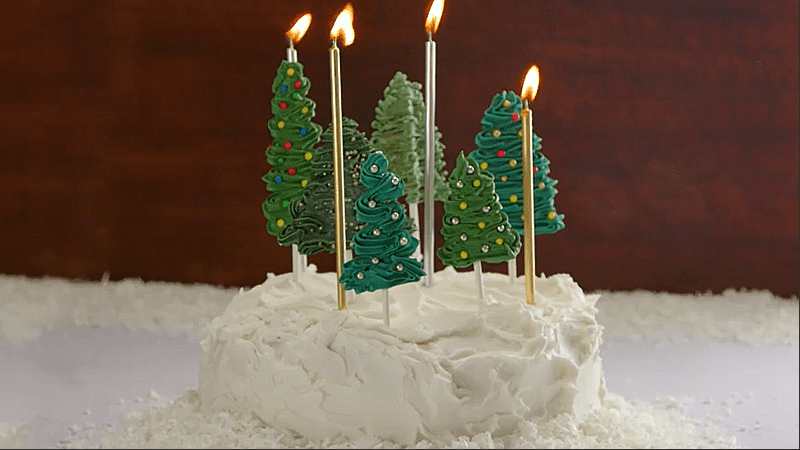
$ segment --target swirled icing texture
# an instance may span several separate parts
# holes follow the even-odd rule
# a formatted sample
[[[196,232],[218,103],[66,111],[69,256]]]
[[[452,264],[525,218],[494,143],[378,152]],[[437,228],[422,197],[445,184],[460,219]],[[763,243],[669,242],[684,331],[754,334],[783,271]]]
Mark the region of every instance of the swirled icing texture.
[[[331,253],[335,252],[335,219],[332,130],[329,126],[321,136],[322,145],[316,150],[312,167],[312,176],[301,201],[291,207],[292,222],[285,226],[279,237],[279,241],[296,243],[300,253],[310,255],[325,251]],[[355,217],[354,202],[365,190],[359,181],[361,166],[372,151],[371,145],[363,133],[357,130],[358,124],[354,120],[344,117],[342,130],[344,147],[344,181],[346,241],[347,249],[352,247],[351,240],[356,231],[363,226]]]
[[[444,205],[443,225],[440,231],[444,238],[444,243],[437,251],[437,255],[444,264],[456,267],[466,267],[477,261],[496,263],[507,261],[515,257],[520,247],[520,236],[509,224],[507,216],[503,210],[495,192],[492,174],[481,169],[475,160],[466,156],[461,152],[457,159],[456,166],[449,179],[450,194]]]
[[[509,284],[505,274],[484,272],[487,302],[481,307],[475,295],[473,273],[457,273],[451,266],[437,273],[433,287],[411,282],[389,290],[392,328],[384,326],[379,292],[354,295],[344,312],[336,309],[336,273],[317,273],[312,264],[297,283],[291,273],[270,276],[264,283],[234,297],[223,314],[212,321],[203,340],[198,374],[200,407],[206,413],[232,412],[255,415],[267,425],[318,440],[342,435],[352,440],[369,435],[392,440],[402,447],[413,446],[422,435],[440,447],[462,436],[490,433],[489,445],[520,428],[564,414],[580,420],[602,404],[606,393],[600,350],[602,328],[596,321],[596,295],[586,295],[568,274],[536,277],[536,307],[526,305],[523,283]]]
[[[475,136],[477,148],[469,155],[494,175],[496,192],[513,228],[524,235],[523,210],[524,206],[522,185],[523,181],[522,166],[521,118],[522,100],[512,91],[505,91],[494,96],[481,121],[482,131]],[[541,152],[541,138],[533,134],[533,163],[536,169],[533,180],[534,186],[534,212],[535,234],[552,234],[564,228],[563,215],[555,213],[554,198],[557,191],[554,187],[557,181],[549,178],[549,162]]]
[[[311,82],[303,74],[303,65],[296,62],[291,63],[284,60],[278,69],[272,86],[273,98],[271,102],[272,117],[267,124],[274,142],[266,152],[267,162],[273,167],[262,179],[266,184],[266,189],[270,194],[262,204],[262,211],[267,221],[267,230],[271,235],[279,237],[281,231],[291,220],[290,206],[300,200],[311,175],[311,167],[313,156],[313,148],[318,142],[322,129],[319,125],[311,121],[315,113],[315,102],[307,97]],[[294,242],[278,239],[280,245],[289,245]]]
[[[412,204],[421,202],[424,197],[424,174],[426,157],[425,128],[425,106],[419,83],[409,81],[404,73],[398,71],[384,90],[384,99],[380,100],[375,110],[375,119],[372,123],[373,132],[372,139],[375,149],[383,152],[389,161],[389,169],[406,181],[406,202]],[[446,180],[447,172],[444,168],[444,146],[441,141],[441,135],[437,126],[434,130],[434,199],[442,202],[448,194]]]
[[[404,207],[397,202],[397,198],[403,194],[405,188],[403,180],[391,172],[387,172],[388,160],[380,151],[370,155],[361,167],[361,182],[367,191],[358,198],[355,206],[356,218],[366,225],[357,232],[353,240],[355,257],[344,265],[340,283],[344,284],[347,290],[353,290],[357,293],[386,289],[401,284],[417,281],[425,274],[421,262],[410,257],[418,246],[418,240],[413,238],[405,226],[406,218]]]

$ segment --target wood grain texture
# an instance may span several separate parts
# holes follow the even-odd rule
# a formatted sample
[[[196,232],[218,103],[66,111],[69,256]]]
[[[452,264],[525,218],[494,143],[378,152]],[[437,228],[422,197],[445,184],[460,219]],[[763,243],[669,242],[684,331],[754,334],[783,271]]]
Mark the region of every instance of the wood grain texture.
[[[537,269],[547,274],[569,272],[584,289],[641,289],[676,292],[719,292],[727,288],[766,289],[785,297],[798,295],[798,164],[798,1],[564,0],[478,2],[448,1],[436,40],[439,50],[437,117],[451,168],[459,150],[472,151],[483,112],[497,91],[518,90],[529,65],[538,64],[543,79],[534,106],[535,124],[559,190],[555,203],[567,226],[560,234],[537,237]],[[312,29],[297,47],[317,105],[317,122],[325,126],[330,117],[327,51],[328,29],[343,4],[315,0],[279,1],[96,0],[81,2],[12,1],[4,6],[0,29],[0,273],[98,279],[107,271],[112,277],[250,286],[261,282],[267,273],[290,271],[290,253],[267,234],[259,206],[267,194],[260,177],[270,169],[263,154],[271,140],[267,127],[271,82],[285,51],[284,32],[299,13],[313,13]],[[426,1],[384,2],[354,0],[356,43],[342,50],[343,111],[369,134],[374,107],[397,70],[423,81]],[[324,271],[334,270],[331,254],[310,257]],[[504,271],[504,265],[487,265],[486,270]]]

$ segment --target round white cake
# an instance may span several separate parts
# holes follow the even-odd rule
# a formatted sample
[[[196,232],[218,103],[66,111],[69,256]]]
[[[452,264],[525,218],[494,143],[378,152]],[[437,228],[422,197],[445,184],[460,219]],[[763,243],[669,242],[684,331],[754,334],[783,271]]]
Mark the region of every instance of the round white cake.
[[[596,295],[586,296],[568,274],[536,278],[536,305],[526,305],[522,278],[512,285],[505,274],[484,273],[485,301],[478,300],[474,274],[448,268],[436,274],[434,286],[424,287],[420,282],[397,286],[390,290],[391,327],[384,326],[380,292],[351,295],[346,311],[337,310],[334,273],[318,273],[312,264],[297,282],[292,274],[272,275],[262,284],[236,296],[223,314],[213,320],[203,340],[198,389],[202,411],[253,414],[267,424],[313,438],[372,435],[408,446],[424,437],[436,443],[489,431],[494,437],[514,432],[522,422],[566,413],[580,418],[601,405],[606,392],[599,352],[602,327],[596,322]]]

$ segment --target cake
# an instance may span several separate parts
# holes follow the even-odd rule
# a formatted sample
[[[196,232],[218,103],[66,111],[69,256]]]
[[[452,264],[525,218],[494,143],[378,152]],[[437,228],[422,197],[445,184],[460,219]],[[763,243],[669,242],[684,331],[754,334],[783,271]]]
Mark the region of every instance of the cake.
[[[407,446],[425,438],[434,443],[450,442],[457,437],[488,433],[495,437],[514,432],[524,422],[566,414],[579,419],[601,406],[606,391],[599,351],[602,327],[595,321],[597,295],[586,295],[568,274],[536,278],[536,306],[526,305],[522,283],[511,284],[505,275],[488,273],[483,277],[487,295],[482,303],[476,298],[474,274],[449,268],[437,273],[432,287],[411,283],[391,288],[391,328],[383,325],[380,292],[354,294],[344,312],[336,308],[335,273],[318,273],[312,264],[297,282],[291,274],[270,275],[264,283],[235,296],[223,314],[213,319],[202,341],[198,394],[200,407],[204,414],[227,412],[243,416],[254,415],[267,425],[314,439],[371,435]]]

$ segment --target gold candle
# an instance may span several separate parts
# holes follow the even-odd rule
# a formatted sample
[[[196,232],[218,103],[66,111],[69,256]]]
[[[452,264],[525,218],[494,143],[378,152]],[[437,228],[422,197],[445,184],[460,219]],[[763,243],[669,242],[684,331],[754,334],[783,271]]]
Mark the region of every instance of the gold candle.
[[[287,62],[298,62],[297,52],[293,44],[300,41],[308,29],[312,18],[311,14],[306,13],[298,19],[292,27],[286,34],[289,45],[287,49]],[[298,248],[297,244],[292,244],[292,263],[294,279],[299,282],[300,274],[304,272],[307,265],[305,255],[300,254]]]
[[[534,211],[533,168],[533,113],[528,107],[528,102],[534,99],[538,90],[539,80],[539,69],[534,65],[529,70],[524,80],[521,95],[524,103],[522,113],[523,194],[524,200],[523,212],[524,224],[524,256],[525,284],[526,302],[530,305],[535,305],[535,250],[534,246],[535,236]]]
[[[349,2],[337,18],[330,33],[332,44],[329,54],[330,58],[330,73],[331,85],[334,179],[335,230],[336,268],[337,298],[339,310],[346,310],[346,295],[344,285],[338,282],[342,272],[346,243],[344,203],[344,159],[342,125],[341,90],[340,55],[337,40],[340,35],[344,36],[343,46],[350,45],[354,39],[354,32],[352,25],[353,9]]]
[[[433,0],[424,26],[429,37],[426,43],[425,95],[426,107],[426,125],[425,129],[426,135],[426,162],[424,172],[424,212],[425,216],[424,237],[423,267],[426,274],[424,281],[424,286],[432,286],[434,271],[434,202],[435,158],[434,154],[435,138],[435,99],[436,77],[436,44],[433,40],[433,35],[436,31],[443,11],[444,0]]]

